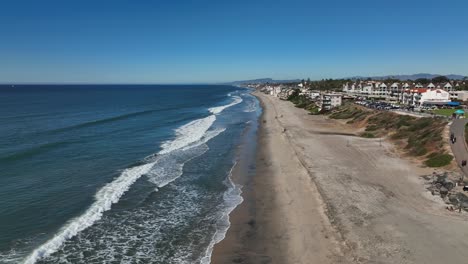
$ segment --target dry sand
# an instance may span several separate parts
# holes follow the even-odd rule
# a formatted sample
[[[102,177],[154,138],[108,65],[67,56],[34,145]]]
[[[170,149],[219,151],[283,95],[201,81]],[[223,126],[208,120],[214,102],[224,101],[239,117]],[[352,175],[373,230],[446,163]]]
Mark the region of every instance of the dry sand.
[[[425,189],[420,176],[431,174],[432,170],[420,167],[400,157],[390,144],[382,140],[355,137],[351,128],[322,116],[313,116],[287,102],[267,95],[256,93],[264,108],[264,113],[260,121],[259,142],[256,160],[256,176],[244,183],[244,202],[231,215],[232,225],[225,240],[215,246],[212,263],[456,263],[468,263],[468,216],[464,213],[448,212],[440,198],[434,197]]]

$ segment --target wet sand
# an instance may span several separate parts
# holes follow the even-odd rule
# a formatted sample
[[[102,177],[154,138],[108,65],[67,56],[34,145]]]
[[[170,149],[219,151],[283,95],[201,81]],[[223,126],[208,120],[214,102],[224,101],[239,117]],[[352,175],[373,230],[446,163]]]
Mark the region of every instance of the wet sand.
[[[420,176],[431,174],[432,170],[421,167],[401,157],[391,144],[379,139],[367,139],[354,136],[352,128],[323,116],[310,116],[302,109],[295,108],[292,104],[267,95],[256,93],[263,106],[264,113],[260,120],[256,161],[256,174],[242,182],[244,202],[231,213],[231,226],[225,239],[215,246],[211,263],[466,263],[468,256],[468,218],[466,213],[459,214],[445,210],[445,205],[439,197],[431,196],[424,186]]]
[[[327,222],[324,212],[324,206],[320,200],[319,195],[307,171],[301,164],[277,120],[273,109],[263,106],[264,111],[259,123],[255,176],[242,182],[244,202],[236,208],[230,216],[231,226],[224,240],[215,246],[211,263],[331,263],[330,258],[338,247],[334,241],[332,228]],[[235,175],[236,183],[245,176]]]

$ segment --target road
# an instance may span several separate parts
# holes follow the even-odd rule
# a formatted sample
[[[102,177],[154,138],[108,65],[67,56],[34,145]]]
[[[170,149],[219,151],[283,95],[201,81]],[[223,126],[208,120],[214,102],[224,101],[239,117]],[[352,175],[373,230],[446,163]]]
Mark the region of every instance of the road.
[[[461,165],[462,160],[468,160],[468,151],[464,136],[465,126],[468,122],[468,118],[463,118],[465,119],[457,119],[453,120],[453,122],[450,128],[451,133],[453,133],[456,138],[456,140],[455,144],[450,143],[452,150],[453,153],[457,162],[457,164]],[[466,167],[461,167],[462,171],[463,171],[464,175],[468,176],[468,166],[464,166]]]

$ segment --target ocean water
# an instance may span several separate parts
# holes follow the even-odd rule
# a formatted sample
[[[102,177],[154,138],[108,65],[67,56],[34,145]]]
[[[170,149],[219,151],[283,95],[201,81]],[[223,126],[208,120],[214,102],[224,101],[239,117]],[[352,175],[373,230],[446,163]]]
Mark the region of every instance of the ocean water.
[[[102,86],[85,85],[79,86],[42,85],[38,86],[0,86],[0,263],[209,263],[213,245],[222,239],[229,225],[228,213],[242,201],[240,187],[231,181],[230,174],[238,158],[237,147],[255,136],[259,107],[257,100],[244,88],[217,85],[177,86],[110,85]]]

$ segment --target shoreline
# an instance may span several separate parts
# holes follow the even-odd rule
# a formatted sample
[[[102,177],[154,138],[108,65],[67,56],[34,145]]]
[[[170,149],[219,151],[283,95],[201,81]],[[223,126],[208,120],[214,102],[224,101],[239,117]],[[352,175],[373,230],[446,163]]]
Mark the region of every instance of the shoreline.
[[[246,244],[248,242],[248,237],[254,232],[255,210],[255,197],[253,179],[256,175],[250,176],[246,174],[245,165],[248,161],[238,153],[238,164],[239,168],[236,167],[232,174],[232,181],[237,185],[241,185],[241,196],[243,200],[229,215],[230,226],[225,235],[224,239],[214,245],[211,258],[211,263],[243,263],[245,259],[245,252],[248,251]],[[259,141],[259,137],[262,133],[262,128],[261,121],[264,114],[264,110],[263,103],[256,97],[259,101],[262,112],[257,121],[258,126],[256,130],[255,141],[256,141],[255,152],[251,153],[256,161],[260,146]],[[240,146],[240,148],[245,148],[245,143]],[[245,168],[241,172],[240,166]]]
[[[284,137],[283,130],[277,122],[275,110],[270,106],[265,106],[267,102],[255,92],[253,94],[259,101],[263,111],[258,121],[257,140],[255,157],[255,174],[250,177],[244,177],[236,172],[233,181],[242,185],[242,192],[243,202],[234,209],[229,216],[231,224],[224,239],[214,246],[212,257],[212,263],[310,263],[329,263],[330,258],[338,252],[332,233],[324,212],[324,206],[320,199],[317,189],[313,184],[308,173],[299,160],[290,144],[288,139]],[[274,164],[280,164],[286,171],[279,170]],[[281,140],[281,145],[276,147],[277,140]],[[278,155],[282,150],[284,155]],[[311,210],[304,210],[305,206]],[[312,199],[303,199],[307,197]]]

